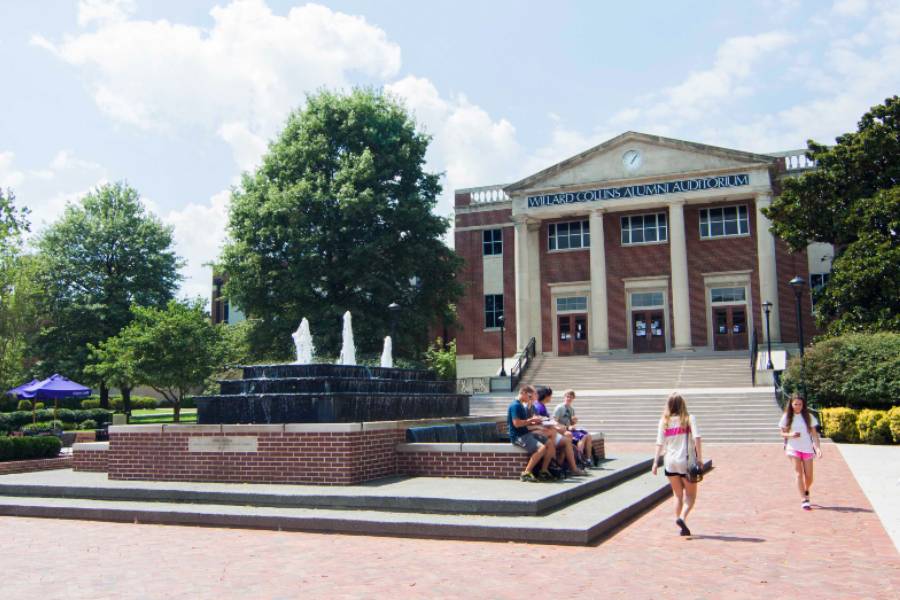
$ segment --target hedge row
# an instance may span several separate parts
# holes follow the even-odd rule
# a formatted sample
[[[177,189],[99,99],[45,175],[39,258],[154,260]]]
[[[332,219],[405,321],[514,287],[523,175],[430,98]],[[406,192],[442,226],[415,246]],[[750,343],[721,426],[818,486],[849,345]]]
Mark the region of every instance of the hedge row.
[[[112,412],[104,409],[77,410],[61,409],[54,411],[50,409],[46,409],[33,412],[29,411],[19,411],[8,413],[0,413],[0,431],[13,431],[33,421],[35,416],[37,421],[49,421],[57,419],[65,423],[80,423],[89,419],[102,425],[111,421]]]
[[[825,408],[821,410],[821,415],[823,435],[837,442],[880,444],[900,443],[900,406],[885,410],[876,410],[870,409],[856,410],[848,408]]]
[[[61,399],[56,403],[59,408],[74,410],[97,408],[101,405],[99,396],[93,395],[87,398],[71,398]],[[31,410],[31,401],[18,399],[10,396],[1,396],[0,401],[0,412],[10,412],[20,410]],[[161,401],[152,397],[140,396],[131,396],[131,403],[132,409],[153,409],[160,406]],[[120,412],[124,407],[120,396],[113,396],[109,398],[110,408]],[[53,400],[37,401],[44,404],[43,408],[51,408],[55,405]],[[27,406],[27,408],[20,408],[20,406]]]
[[[32,437],[0,437],[0,461],[28,459],[53,458],[59,454],[62,445],[60,439],[55,436],[34,436]]]
[[[878,333],[874,334],[850,334],[818,341],[806,350],[802,366],[799,357],[792,359],[781,379],[787,393],[798,390],[802,381],[811,400],[823,407],[880,408],[887,409],[895,405],[900,397],[900,333]]]

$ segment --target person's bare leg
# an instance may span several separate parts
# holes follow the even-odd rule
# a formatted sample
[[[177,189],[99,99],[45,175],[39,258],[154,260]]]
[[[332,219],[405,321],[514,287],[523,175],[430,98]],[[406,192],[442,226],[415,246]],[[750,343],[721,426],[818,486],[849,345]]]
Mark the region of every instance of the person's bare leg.
[[[546,449],[543,456],[543,460],[541,468],[541,472],[547,472],[549,468],[549,465],[556,453],[555,440],[550,437],[544,445]]]
[[[804,479],[804,486],[805,498],[808,499],[808,494],[811,489],[813,482],[813,466],[814,461],[812,459],[802,460],[802,464]]]
[[[697,483],[693,483],[683,479],[682,484],[684,488],[684,498],[683,507],[680,516],[683,521],[686,521],[688,516],[695,504],[697,493]]]
[[[805,499],[805,492],[807,488],[805,486],[803,460],[796,457],[790,457],[793,462],[795,471],[796,483],[801,500]]]
[[[581,440],[585,445],[582,451],[583,454],[591,465],[594,461],[593,450],[592,437],[590,434],[586,434]]]
[[[683,495],[684,489],[681,476],[668,476],[675,501],[675,514],[676,518],[680,518],[683,505]]]
[[[539,446],[538,450],[531,455],[527,464],[525,472],[529,473],[533,473],[533,468],[537,465],[538,461],[542,458],[545,447],[543,446]]]
[[[563,442],[566,460],[571,471],[576,474],[584,474],[584,471],[580,470],[578,467],[575,459],[573,446],[570,438],[564,438]]]

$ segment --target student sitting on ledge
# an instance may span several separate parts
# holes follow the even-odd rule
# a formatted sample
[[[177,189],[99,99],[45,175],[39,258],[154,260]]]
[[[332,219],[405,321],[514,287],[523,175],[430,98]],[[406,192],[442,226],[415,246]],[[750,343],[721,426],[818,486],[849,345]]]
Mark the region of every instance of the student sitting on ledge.
[[[507,413],[507,424],[511,443],[523,448],[529,453],[530,457],[525,470],[520,476],[521,481],[530,482],[538,481],[532,471],[538,462],[548,456],[552,456],[553,452],[547,450],[553,448],[552,443],[542,443],[534,432],[529,431],[529,426],[538,425],[542,422],[543,418],[539,416],[528,417],[528,408],[533,401],[535,394],[534,388],[528,384],[520,387],[518,398],[509,405]]]

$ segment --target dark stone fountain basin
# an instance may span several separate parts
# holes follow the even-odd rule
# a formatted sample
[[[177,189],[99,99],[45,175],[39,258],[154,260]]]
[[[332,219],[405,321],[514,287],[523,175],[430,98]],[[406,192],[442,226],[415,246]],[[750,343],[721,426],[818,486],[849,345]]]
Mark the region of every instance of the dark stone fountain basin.
[[[243,379],[220,381],[220,395],[195,397],[199,424],[272,423],[309,423],[391,421],[428,418],[469,416],[469,396],[455,393],[455,382],[440,381],[429,371],[321,364],[305,365],[284,364],[243,367]]]

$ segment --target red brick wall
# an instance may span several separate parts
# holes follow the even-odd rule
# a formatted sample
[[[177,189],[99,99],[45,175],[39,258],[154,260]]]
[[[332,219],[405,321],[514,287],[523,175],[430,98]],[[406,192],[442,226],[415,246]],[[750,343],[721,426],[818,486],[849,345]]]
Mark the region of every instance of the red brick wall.
[[[482,229],[455,232],[455,251],[464,259],[465,265],[458,278],[465,288],[464,295],[457,304],[459,323],[453,330],[459,355],[472,355],[476,358],[500,358],[500,331],[484,331],[484,289],[483,282]],[[506,355],[512,355],[516,349],[515,272],[515,235],[513,227],[502,227],[503,245],[503,277],[504,313],[506,324],[504,341]],[[457,227],[489,223],[509,223],[511,210],[506,210],[457,215]],[[467,224],[460,226],[460,219]]]
[[[627,349],[627,339],[631,315],[626,314],[627,304],[624,282],[625,278],[648,276],[669,276],[671,271],[670,254],[670,247],[668,243],[627,246],[621,244],[621,218],[625,216],[658,212],[665,210],[643,210],[608,214],[604,214],[604,241],[607,275],[607,289],[609,340],[611,349]],[[671,330],[667,334],[670,344],[673,339]],[[671,316],[671,298],[669,298],[669,311]]]
[[[511,208],[494,210],[484,210],[472,212],[457,213],[454,220],[456,228],[497,224],[509,224],[512,220],[512,213]]]
[[[745,270],[749,270],[752,306],[753,325],[759,333],[759,285],[756,219],[755,203],[752,199],[743,201],[684,207],[684,216],[688,264],[690,317],[691,321],[691,342],[693,346],[706,346],[708,342],[706,296],[705,283],[703,273]],[[710,239],[701,239],[699,229],[699,214],[701,209],[742,205],[747,206],[750,230],[750,236]]]
[[[108,451],[96,450],[82,450],[76,449],[73,453],[74,460],[73,467],[75,471],[81,471],[104,472],[108,471],[108,463],[107,459]]]
[[[72,467],[72,456],[61,456],[61,457],[42,459],[20,460],[0,462],[0,475],[57,469],[64,469]]]
[[[523,452],[436,452],[398,452],[398,469],[400,473],[416,476],[502,479],[517,479],[527,465],[528,455]],[[592,444],[596,457],[605,458],[605,448],[604,439],[594,439]]]
[[[222,433],[136,431],[132,433],[111,433],[108,461],[109,478],[123,480],[146,479],[150,480],[266,483],[302,483],[348,485],[397,473],[395,445],[403,440],[404,430],[392,430],[345,432],[281,432],[225,433],[228,437],[245,435],[258,438],[257,452],[188,452],[188,440],[192,437],[219,437]]]
[[[553,324],[552,320],[553,308],[551,304],[551,290],[547,284],[577,281],[590,281],[590,248],[576,250],[550,251],[548,244],[550,223],[568,222],[576,220],[588,220],[584,217],[571,217],[560,219],[552,219],[542,222],[538,239],[539,247],[539,260],[541,276],[540,291],[540,301],[542,336],[542,352],[552,352],[553,344]]]
[[[797,302],[795,292],[788,282],[798,275],[804,278],[806,283],[801,299],[801,309],[803,321],[804,341],[807,346],[813,336],[820,333],[815,327],[812,315],[812,299],[809,286],[808,258],[806,252],[791,253],[786,243],[776,238],[776,256],[781,332],[783,342],[798,343],[797,316]]]

